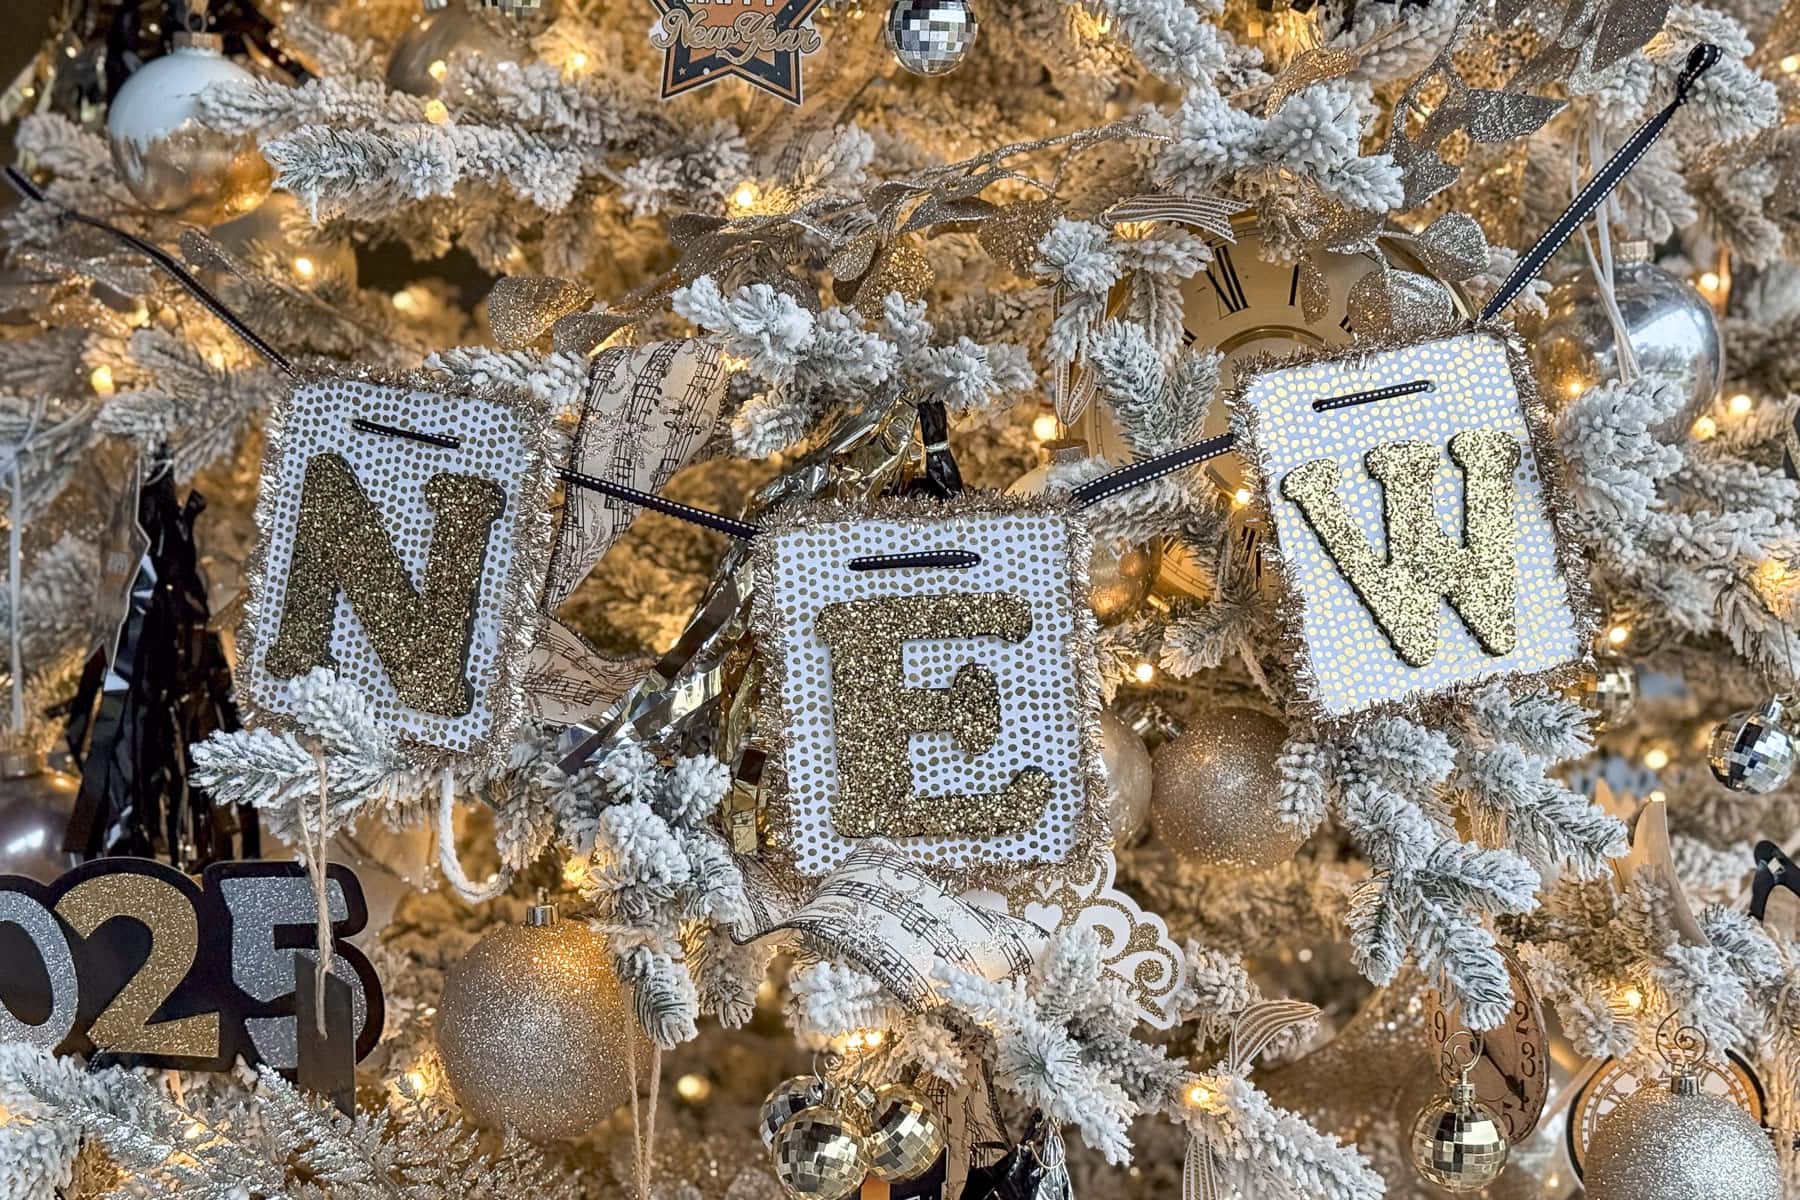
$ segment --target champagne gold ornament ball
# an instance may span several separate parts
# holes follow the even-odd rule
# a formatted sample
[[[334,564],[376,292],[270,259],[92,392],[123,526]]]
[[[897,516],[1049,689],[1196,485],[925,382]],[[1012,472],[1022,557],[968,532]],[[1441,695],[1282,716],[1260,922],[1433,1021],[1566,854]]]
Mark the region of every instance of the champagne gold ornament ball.
[[[1110,822],[1114,845],[1128,845],[1136,838],[1148,819],[1153,783],[1152,759],[1141,738],[1122,718],[1109,711],[1103,711],[1100,720],[1102,763],[1114,796]]]
[[[1280,781],[1275,763],[1287,736],[1286,727],[1277,719],[1249,709],[1226,707],[1198,716],[1187,731],[1159,749],[1154,758],[1150,817],[1155,836],[1181,859],[1198,864],[1263,869],[1290,860],[1306,838],[1299,827],[1281,820],[1276,801]]]
[[[1768,1134],[1748,1112],[1726,1098],[1703,1093],[1681,1094],[1659,1083],[1640,1088],[1599,1122],[1583,1163],[1587,1200],[1772,1200],[1783,1193],[1776,1152]]]
[[[635,1051],[626,1033],[629,1018],[605,942],[581,923],[556,920],[553,907],[534,907],[525,924],[505,926],[486,935],[449,971],[436,1018],[436,1040],[452,1090],[474,1120],[491,1129],[511,1127],[530,1139],[551,1140],[577,1137],[602,1121],[630,1098],[627,1056]]]
[[[1089,564],[1089,599],[1091,607],[1102,624],[1111,625],[1131,615],[1149,595],[1160,569],[1161,559],[1160,542],[1143,546],[1126,546],[1122,549],[1102,544],[1095,545]]]

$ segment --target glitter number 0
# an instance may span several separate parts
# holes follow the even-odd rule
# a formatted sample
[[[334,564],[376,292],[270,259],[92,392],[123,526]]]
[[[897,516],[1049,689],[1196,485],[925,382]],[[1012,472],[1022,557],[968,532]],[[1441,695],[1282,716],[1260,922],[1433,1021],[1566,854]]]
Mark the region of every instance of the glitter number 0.
[[[122,873],[95,876],[71,888],[56,905],[56,912],[84,939],[91,937],[104,923],[121,917],[138,921],[149,931],[152,940],[147,958],[89,1027],[88,1035],[98,1049],[110,1052],[214,1059],[220,1051],[220,1018],[216,1011],[151,1024],[151,1018],[193,969],[199,946],[199,923],[193,904],[176,886],[148,874]]]
[[[0,892],[0,924],[14,924],[28,936],[38,952],[49,981],[49,1014],[36,1024],[24,1022],[0,998],[0,1042],[24,1042],[46,1051],[54,1049],[72,1031],[77,1015],[78,1003],[73,957],[63,932],[48,908],[32,896],[16,892]],[[9,967],[8,974],[14,978],[23,973],[15,967]]]

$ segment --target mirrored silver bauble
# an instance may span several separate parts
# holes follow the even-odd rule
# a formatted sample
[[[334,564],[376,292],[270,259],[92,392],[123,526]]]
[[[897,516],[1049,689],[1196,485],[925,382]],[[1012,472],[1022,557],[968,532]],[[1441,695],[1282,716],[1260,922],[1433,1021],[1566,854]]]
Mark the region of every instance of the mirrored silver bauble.
[[[1779,789],[1787,783],[1795,766],[1795,746],[1791,737],[1781,724],[1782,709],[1779,701],[1771,700],[1759,709],[1737,713],[1715,727],[1708,747],[1708,763],[1716,779],[1730,790],[1760,795]]]
[[[917,1178],[930,1168],[945,1147],[944,1125],[927,1099],[914,1089],[903,1084],[889,1083],[876,1089],[865,1145],[870,1172],[881,1180],[892,1183]]]
[[[1499,1178],[1504,1170],[1511,1150],[1498,1117],[1475,1097],[1473,1087],[1461,1082],[1426,1106],[1415,1119],[1411,1133],[1411,1153],[1414,1167],[1422,1177],[1453,1193],[1477,1192]]]
[[[80,788],[80,777],[45,767],[41,756],[0,753],[0,875],[19,875],[46,884],[81,862],[80,856],[63,850],[64,839]]]
[[[1635,709],[1637,694],[1636,669],[1627,663],[1602,660],[1591,670],[1584,670],[1577,681],[1568,689],[1569,696],[1594,715],[1590,726],[1595,733],[1606,732],[1621,727]]]
[[[1113,791],[1113,804],[1110,821],[1114,845],[1129,846],[1142,830],[1148,818],[1154,775],[1151,757],[1141,738],[1126,721],[1110,711],[1103,711],[1100,718],[1102,766]]]
[[[1716,314],[1705,298],[1684,280],[1647,261],[1615,265],[1615,295],[1633,357],[1641,371],[1670,381],[1687,396],[1675,421],[1684,429],[1712,403],[1722,387],[1725,370],[1723,342]],[[1553,407],[1564,404],[1603,380],[1618,378],[1618,347],[1616,333],[1595,277],[1585,271],[1553,289],[1547,301],[1549,311],[1529,341],[1544,399]]]
[[[779,1131],[794,1115],[823,1103],[826,1091],[825,1082],[817,1076],[805,1075],[785,1080],[768,1094],[760,1110],[759,1124],[764,1147],[770,1147]]]
[[[903,68],[911,73],[932,76],[949,73],[960,65],[976,41],[979,25],[976,15],[966,0],[895,0],[888,12],[884,26],[884,42]]]
[[[776,1177],[790,1197],[800,1200],[843,1200],[859,1191],[869,1171],[862,1124],[852,1117],[831,1108],[812,1108],[795,1115],[778,1132],[771,1149]]]
[[[1743,1108],[1724,1097],[1686,1089],[1678,1079],[1673,1087],[1645,1085],[1605,1116],[1596,1128],[1583,1164],[1587,1200],[1767,1200],[1783,1193],[1777,1154],[1767,1131]]]
[[[581,922],[556,920],[553,907],[539,906],[523,925],[505,925],[485,935],[448,972],[436,1019],[436,1042],[453,1092],[476,1121],[489,1129],[513,1128],[528,1138],[550,1140],[576,1137],[597,1125],[630,1098],[628,1055],[636,1052],[625,1031],[631,1023],[605,942]]]
[[[130,193],[146,207],[207,226],[251,211],[268,195],[273,175],[252,134],[226,134],[199,123],[197,96],[213,84],[253,82],[254,75],[222,55],[216,35],[181,34],[170,53],[147,62],[127,79],[109,106],[106,132],[114,164]]]
[[[459,51],[472,55],[482,55],[498,60],[513,56],[513,50],[504,36],[459,0],[456,4],[427,14],[397,40],[389,61],[386,82],[391,89],[416,96],[435,97],[441,95],[450,56]]]

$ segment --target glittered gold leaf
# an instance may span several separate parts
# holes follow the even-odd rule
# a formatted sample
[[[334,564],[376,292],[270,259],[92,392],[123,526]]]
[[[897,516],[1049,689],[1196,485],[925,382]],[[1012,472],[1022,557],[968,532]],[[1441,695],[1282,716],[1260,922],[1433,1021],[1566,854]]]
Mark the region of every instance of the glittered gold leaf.
[[[1440,331],[1451,321],[1453,314],[1450,294],[1442,284],[1425,276],[1394,269],[1379,268],[1369,272],[1351,286],[1346,310],[1353,327],[1359,334],[1382,334],[1404,336],[1423,336]]]
[[[1404,208],[1409,209],[1420,207],[1433,196],[1454,184],[1460,175],[1460,169],[1444,161],[1434,150],[1425,149],[1416,151],[1405,163],[1403,170]]]
[[[873,321],[880,317],[886,296],[891,292],[897,292],[910,301],[922,300],[934,282],[934,274],[924,254],[907,242],[896,242],[861,282],[856,292],[855,307],[866,319]]]
[[[555,321],[552,327],[552,341],[554,352],[571,353],[586,356],[596,350],[607,337],[630,322],[626,316],[601,312],[583,312],[564,316]]]
[[[1294,57],[1273,83],[1265,107],[1265,116],[1271,116],[1292,96],[1315,84],[1347,75],[1357,64],[1358,58],[1347,50],[1328,48],[1316,48],[1305,51]]]
[[[1300,260],[1300,295],[1303,318],[1308,326],[1317,325],[1326,315],[1330,302],[1330,290],[1329,283],[1315,255],[1309,253]]]
[[[996,260],[1019,274],[1029,276],[1037,256],[1037,245],[1064,214],[1062,204],[1050,199],[1016,202],[1006,206],[996,215],[981,225],[976,234],[978,243]]]
[[[487,299],[488,320],[496,340],[506,350],[526,349],[548,332],[559,318],[585,308],[592,300],[592,293],[574,281],[552,276],[508,276],[496,282]]]
[[[1661,30],[1669,12],[1670,0],[1617,0],[1602,10],[1592,44],[1592,70],[1599,72],[1642,47]]]
[[[872,227],[856,235],[832,252],[827,264],[828,269],[835,279],[844,280],[859,279],[868,271],[881,244],[880,232]]]
[[[933,196],[928,198],[911,213],[901,228],[903,232],[917,230],[940,224],[959,222],[977,222],[990,220],[1000,210],[998,206],[977,197],[965,197],[945,199]]]
[[[1446,212],[1437,218],[1418,235],[1417,245],[1428,267],[1441,278],[1453,281],[1465,280],[1484,271],[1488,265],[1489,249],[1484,232],[1473,218],[1458,212]]]

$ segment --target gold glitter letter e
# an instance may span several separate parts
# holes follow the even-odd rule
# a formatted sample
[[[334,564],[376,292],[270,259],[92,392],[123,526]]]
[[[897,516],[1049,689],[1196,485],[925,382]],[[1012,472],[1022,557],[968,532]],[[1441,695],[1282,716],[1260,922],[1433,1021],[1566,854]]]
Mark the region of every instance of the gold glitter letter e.
[[[998,687],[992,671],[971,661],[960,668],[948,689],[907,687],[902,664],[903,644],[908,640],[966,638],[991,635],[1016,643],[1028,634],[1033,623],[1030,605],[1024,598],[1002,592],[879,598],[835,603],[821,609],[816,629],[831,653],[839,790],[832,807],[832,821],[844,837],[951,835],[990,836],[1028,829],[1041,817],[1049,798],[1050,780],[1040,767],[1023,767],[998,794],[923,796],[914,792],[909,756],[909,739],[918,732],[948,732],[958,748],[972,756],[989,750],[998,736],[1000,713]]]
[[[341,454],[321,453],[307,464],[278,636],[265,657],[265,667],[275,678],[288,679],[317,667],[336,665],[329,651],[338,594],[344,594],[403,704],[431,714],[454,716],[468,712],[473,702],[465,666],[489,529],[504,510],[504,495],[496,484],[476,476],[440,473],[426,481],[423,492],[436,517],[421,596],[394,547],[377,511]]]
[[[1397,442],[1376,447],[1365,457],[1369,473],[1383,485],[1388,559],[1383,563],[1348,511],[1339,491],[1339,464],[1332,458],[1304,463],[1282,480],[1281,494],[1295,502],[1341,572],[1355,589],[1404,660],[1415,668],[1432,662],[1439,644],[1440,601],[1446,597],[1489,655],[1510,653],[1516,643],[1516,574],[1515,473],[1521,454],[1517,440],[1499,428],[1459,432],[1449,441],[1450,456],[1465,473],[1465,544],[1460,545],[1441,530],[1433,493],[1439,455],[1427,442]]]

